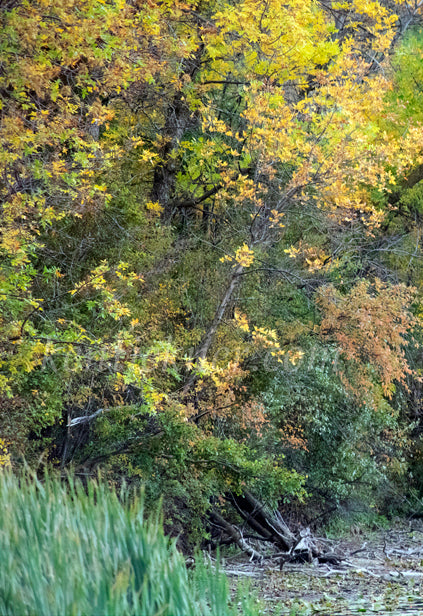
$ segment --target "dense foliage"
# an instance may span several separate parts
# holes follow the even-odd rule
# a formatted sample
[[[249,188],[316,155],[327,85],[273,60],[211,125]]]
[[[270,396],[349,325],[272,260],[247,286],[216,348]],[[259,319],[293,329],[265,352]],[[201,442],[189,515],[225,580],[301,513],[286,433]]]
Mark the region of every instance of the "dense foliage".
[[[8,0],[0,18],[1,226],[0,249],[0,465],[47,464],[94,474],[99,467],[112,481],[145,482],[148,500],[165,493],[165,522],[176,532],[189,530],[195,540],[204,534],[203,517],[212,505],[247,488],[271,504],[304,503],[310,493],[319,506],[357,500],[379,508],[421,494],[422,441],[421,356],[423,141],[421,91],[423,42],[417,9],[410,4],[353,0],[343,2],[231,0],[174,1],[100,0]]]

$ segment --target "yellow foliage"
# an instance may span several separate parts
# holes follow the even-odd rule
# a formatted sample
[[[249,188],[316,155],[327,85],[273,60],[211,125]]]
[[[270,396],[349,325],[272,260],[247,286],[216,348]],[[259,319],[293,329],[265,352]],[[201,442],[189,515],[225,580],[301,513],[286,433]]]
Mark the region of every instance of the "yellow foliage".
[[[4,439],[0,438],[0,469],[9,467],[11,466],[11,462],[10,455],[7,448],[7,443],[5,443]]]
[[[254,260],[254,252],[244,243],[242,247],[238,248],[235,254],[235,259],[238,263],[244,267],[250,267]]]
[[[237,327],[241,329],[243,331],[247,332],[249,331],[249,327],[248,320],[246,315],[238,311],[238,309],[235,309],[234,317]]]
[[[290,258],[296,258],[300,252],[300,249],[293,246],[289,247],[291,248],[285,249],[284,248],[284,252],[288,254]]]
[[[304,354],[304,352],[300,350],[290,350],[288,354],[289,360],[294,366],[298,364],[299,361],[303,358]]]
[[[162,214],[163,212],[163,207],[157,202],[147,202],[146,206],[147,210],[153,214],[158,215]]]

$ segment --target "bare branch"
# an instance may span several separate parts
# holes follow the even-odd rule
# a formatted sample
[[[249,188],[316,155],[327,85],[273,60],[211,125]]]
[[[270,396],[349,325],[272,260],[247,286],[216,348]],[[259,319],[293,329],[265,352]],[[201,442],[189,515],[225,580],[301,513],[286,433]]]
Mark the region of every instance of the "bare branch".
[[[74,426],[83,424],[88,423],[92,421],[104,412],[107,412],[111,410],[115,410],[114,406],[111,408],[106,408],[108,409],[101,408],[99,409],[94,413],[90,415],[80,416],[68,421],[70,422],[66,425],[69,427],[74,427]]]

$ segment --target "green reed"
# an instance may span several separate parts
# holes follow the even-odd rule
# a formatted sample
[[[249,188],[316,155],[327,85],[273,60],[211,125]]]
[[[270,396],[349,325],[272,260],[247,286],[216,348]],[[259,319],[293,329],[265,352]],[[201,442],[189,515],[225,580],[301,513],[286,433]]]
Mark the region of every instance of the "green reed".
[[[120,498],[103,483],[90,482],[86,487],[70,478],[64,482],[47,476],[41,481],[29,476],[19,478],[2,470],[0,477],[0,615],[17,616],[222,616],[257,616],[259,612],[253,601],[239,595],[231,604],[227,579],[221,572],[199,565],[192,574],[187,571],[183,557],[177,550],[174,542],[165,536],[158,516],[145,520],[141,498],[129,500]]]

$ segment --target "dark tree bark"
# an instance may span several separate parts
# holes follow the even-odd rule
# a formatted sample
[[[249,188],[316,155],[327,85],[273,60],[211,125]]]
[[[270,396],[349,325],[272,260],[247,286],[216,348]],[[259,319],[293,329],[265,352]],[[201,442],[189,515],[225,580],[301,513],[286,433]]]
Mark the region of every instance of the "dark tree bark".
[[[169,105],[167,111],[165,125],[162,132],[163,145],[159,153],[161,161],[155,169],[151,197],[154,202],[158,202],[163,208],[163,217],[165,221],[171,221],[175,208],[172,202],[175,191],[176,177],[179,167],[175,154],[176,149],[183,136],[188,129],[198,125],[198,118],[184,99],[182,91],[178,91]],[[193,80],[200,67],[205,45],[200,43],[193,57],[184,59],[181,76],[186,75]]]

